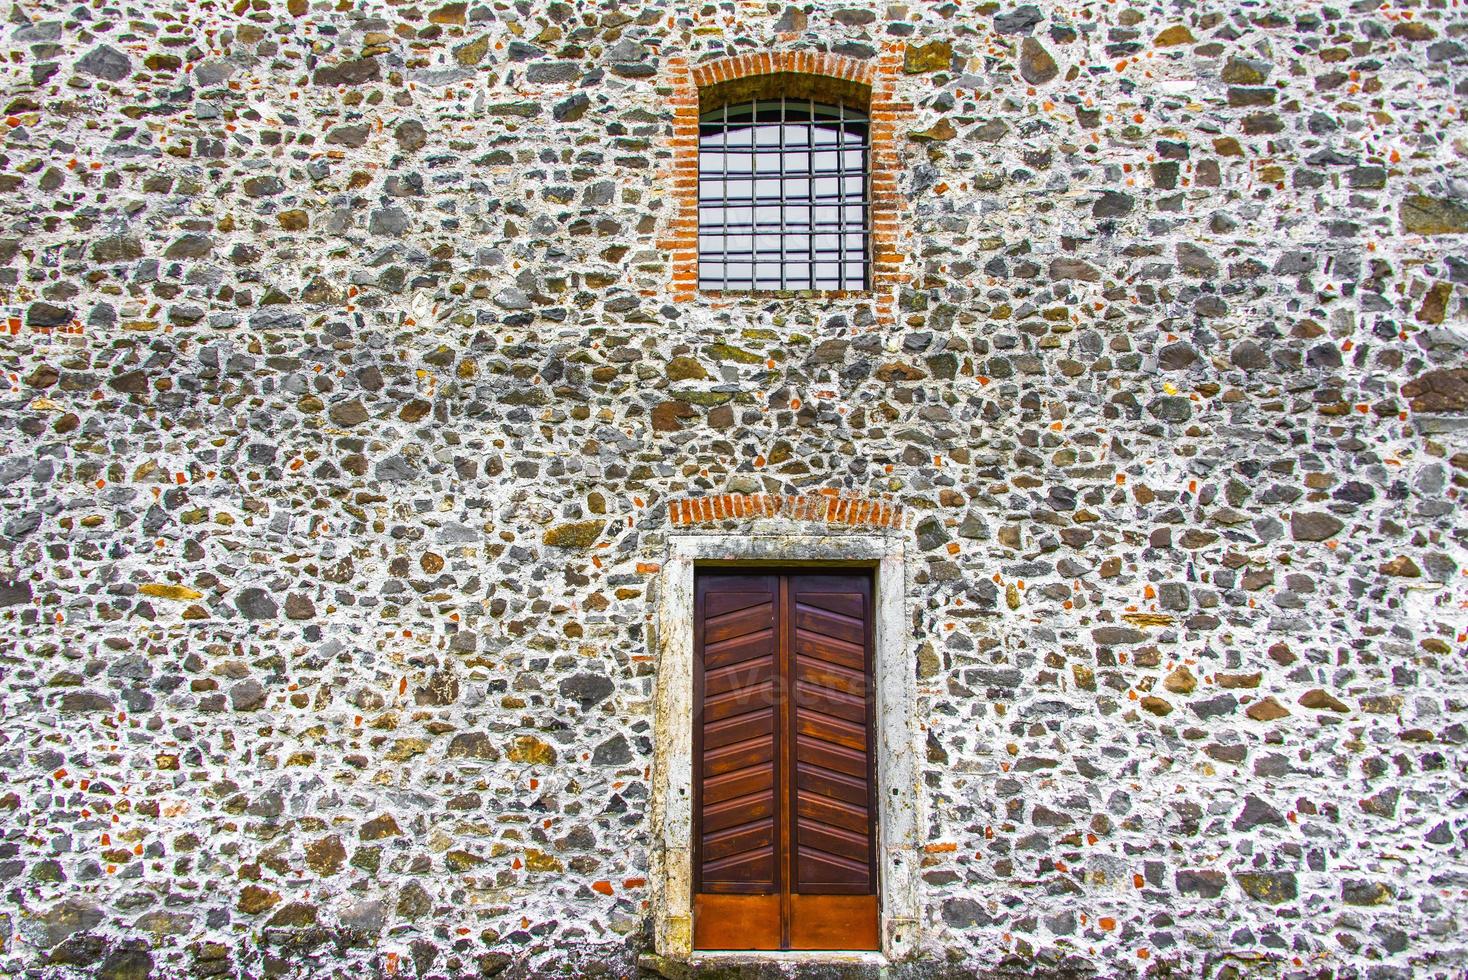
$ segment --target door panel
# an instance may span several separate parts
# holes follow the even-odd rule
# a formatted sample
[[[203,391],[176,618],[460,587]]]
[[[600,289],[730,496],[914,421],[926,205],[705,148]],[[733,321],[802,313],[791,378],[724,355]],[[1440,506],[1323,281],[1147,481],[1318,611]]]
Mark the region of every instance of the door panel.
[[[778,894],[783,853],[779,818],[778,758],[782,742],[778,721],[781,680],[775,627],[779,592],[775,576],[699,576],[696,591],[696,647],[695,692],[699,709],[695,719],[695,797],[697,828],[695,875],[695,893]]]
[[[699,949],[876,949],[878,944],[873,791],[871,645],[872,582],[869,575],[844,573],[740,573],[699,573],[696,584],[695,635],[694,942]]]
[[[870,578],[865,576],[792,575],[789,600],[793,609],[795,700],[792,732],[796,761],[793,774],[793,892],[800,894],[875,894],[875,826],[872,803],[873,768],[871,751],[872,707],[870,695]]]

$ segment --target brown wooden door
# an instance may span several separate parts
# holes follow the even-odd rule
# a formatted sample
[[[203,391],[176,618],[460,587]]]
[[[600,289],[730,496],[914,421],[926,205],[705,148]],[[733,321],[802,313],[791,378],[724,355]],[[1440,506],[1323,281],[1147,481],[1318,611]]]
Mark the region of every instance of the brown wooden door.
[[[710,572],[697,575],[695,623],[694,814],[694,940],[699,949],[878,949],[872,648],[872,579],[865,572]]]

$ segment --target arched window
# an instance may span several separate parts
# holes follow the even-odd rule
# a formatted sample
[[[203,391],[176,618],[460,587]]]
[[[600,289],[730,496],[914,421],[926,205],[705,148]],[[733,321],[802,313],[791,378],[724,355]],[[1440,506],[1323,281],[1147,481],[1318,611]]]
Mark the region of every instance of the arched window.
[[[705,290],[865,290],[870,286],[869,119],[865,109],[840,102],[831,104],[811,99],[778,97],[724,105],[701,112],[699,123],[698,166],[698,284]]]

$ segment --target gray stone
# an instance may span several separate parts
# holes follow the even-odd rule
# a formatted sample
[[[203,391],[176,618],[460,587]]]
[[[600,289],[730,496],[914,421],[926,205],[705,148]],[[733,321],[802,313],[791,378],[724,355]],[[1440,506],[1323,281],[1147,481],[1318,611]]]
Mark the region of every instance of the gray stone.
[[[372,234],[394,237],[400,237],[410,228],[410,221],[406,212],[399,208],[381,208],[373,211],[369,219],[368,231]]]
[[[248,679],[239,682],[232,686],[229,693],[231,705],[236,711],[250,711],[257,710],[265,705],[266,697],[266,692],[264,688],[259,682],[252,679]]]
[[[276,601],[270,592],[265,589],[257,587],[250,587],[241,590],[234,599],[236,607],[247,620],[263,620],[276,618],[279,611]]]
[[[120,81],[130,75],[132,70],[131,60],[126,54],[104,43],[95,47],[77,61],[76,66],[77,70],[85,74],[115,82]]]
[[[1131,213],[1135,206],[1135,198],[1126,192],[1106,190],[1101,193],[1092,204],[1092,213],[1095,218],[1121,217]]]
[[[201,258],[206,257],[211,253],[213,246],[213,240],[209,235],[200,233],[192,233],[181,236],[168,246],[164,253],[164,257],[170,259]]]
[[[43,910],[30,913],[20,918],[20,930],[30,943],[42,949],[51,949],[69,937],[96,927],[103,922],[104,916],[102,909],[95,903],[79,897],[64,898]]]
[[[526,69],[526,81],[532,84],[557,84],[573,82],[579,79],[582,74],[580,63],[573,61],[538,61],[528,65]]]
[[[633,759],[632,749],[625,737],[620,733],[599,744],[593,752],[592,761],[594,765],[625,765],[631,763]]]
[[[69,308],[41,301],[35,301],[27,307],[26,322],[28,326],[50,327],[61,326],[70,323],[73,318],[73,312]]]
[[[415,119],[409,119],[400,123],[394,131],[394,137],[404,151],[411,153],[423,148],[427,142],[427,130],[423,123]]]
[[[1299,541],[1322,541],[1336,536],[1344,527],[1344,523],[1328,513],[1316,511],[1295,511],[1290,518],[1290,529],[1293,539]]]
[[[576,701],[584,710],[601,702],[613,693],[615,686],[610,678],[600,674],[580,673],[564,679],[558,687],[561,697]]]
[[[1147,405],[1147,412],[1159,420],[1177,423],[1185,422],[1192,418],[1192,405],[1188,398],[1181,396],[1160,396],[1151,400]]]
[[[1025,4],[994,14],[994,30],[1001,34],[1028,34],[1045,19],[1038,6],[1031,4]]]
[[[1282,814],[1263,800],[1250,793],[1246,798],[1243,808],[1232,824],[1235,830],[1246,832],[1262,825],[1285,826],[1286,822]]]
[[[377,80],[380,75],[378,61],[375,57],[352,59],[317,68],[312,77],[313,84],[325,86],[356,86]]]

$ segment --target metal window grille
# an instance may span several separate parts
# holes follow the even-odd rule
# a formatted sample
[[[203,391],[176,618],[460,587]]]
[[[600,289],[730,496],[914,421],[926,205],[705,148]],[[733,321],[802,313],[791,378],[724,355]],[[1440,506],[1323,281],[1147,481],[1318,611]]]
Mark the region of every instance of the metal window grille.
[[[853,107],[782,98],[721,107],[701,115],[699,151],[699,288],[719,290],[864,290],[869,282],[868,116]]]

